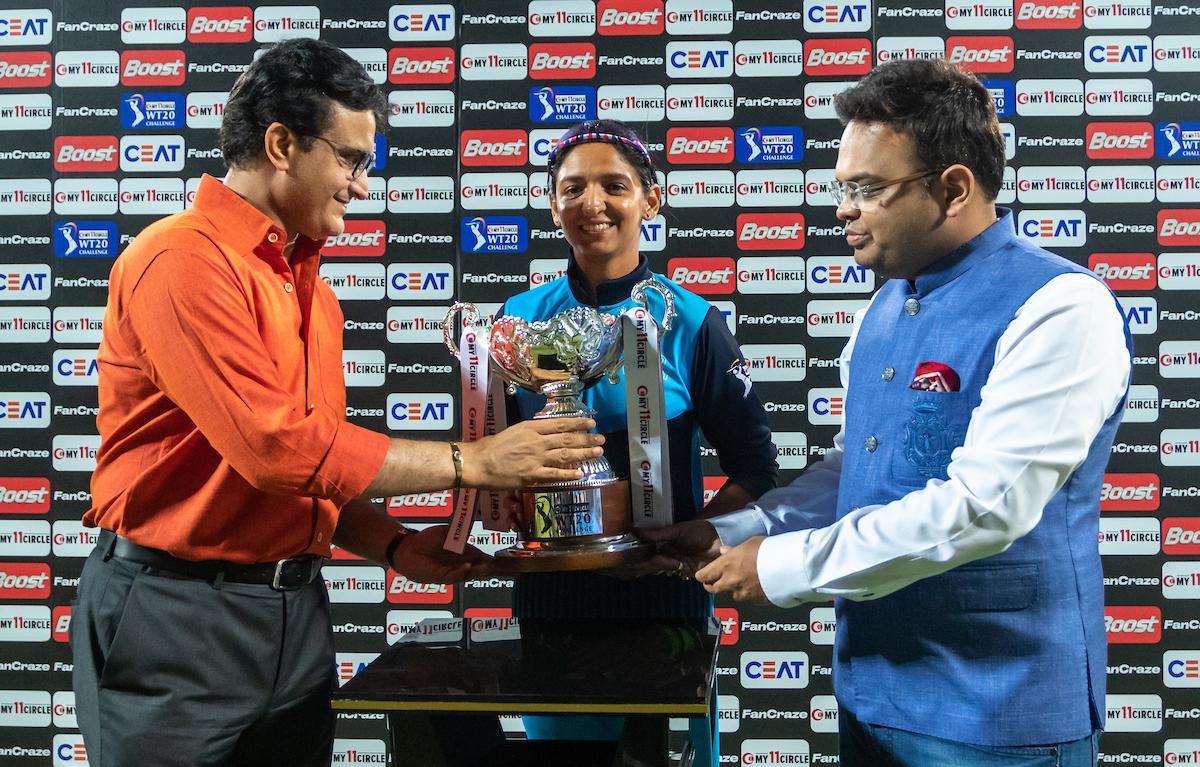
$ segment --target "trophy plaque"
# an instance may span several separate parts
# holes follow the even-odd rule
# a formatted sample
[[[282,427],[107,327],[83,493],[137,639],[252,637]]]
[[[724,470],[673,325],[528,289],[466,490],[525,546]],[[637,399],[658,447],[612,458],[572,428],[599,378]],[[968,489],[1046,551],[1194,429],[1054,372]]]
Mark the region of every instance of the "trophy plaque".
[[[618,478],[603,454],[580,465],[583,476],[573,481],[525,487],[520,490],[519,544],[496,553],[497,561],[520,571],[596,569],[634,562],[649,557],[654,548],[637,537],[631,508],[629,482]],[[545,395],[547,404],[534,416],[534,420],[570,417],[595,417],[595,412],[580,401],[581,391],[605,377],[615,384],[623,362],[622,317],[600,312],[590,307],[576,306],[542,322],[528,322],[519,317],[501,316],[492,323],[487,348],[491,371],[505,381],[511,394],[519,387]],[[666,308],[659,333],[667,332],[675,315],[673,297],[661,284],[647,279],[634,287],[631,296],[636,303],[647,308],[646,290],[660,293]],[[460,356],[452,332],[459,327],[459,315],[470,323],[479,314],[473,305],[458,302],[449,308],[442,323],[444,339],[453,356]]]

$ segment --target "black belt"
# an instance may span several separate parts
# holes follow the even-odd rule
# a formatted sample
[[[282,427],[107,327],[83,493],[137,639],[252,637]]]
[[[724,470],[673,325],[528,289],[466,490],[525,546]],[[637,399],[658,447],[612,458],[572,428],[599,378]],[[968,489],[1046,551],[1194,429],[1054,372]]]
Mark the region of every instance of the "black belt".
[[[240,564],[216,560],[194,561],[178,558],[164,551],[137,544],[107,530],[102,530],[98,537],[98,547],[106,550],[105,559],[114,556],[124,560],[174,574],[202,580],[265,585],[279,591],[297,590],[318,577],[324,558],[316,555],[306,555],[270,562],[251,564]]]

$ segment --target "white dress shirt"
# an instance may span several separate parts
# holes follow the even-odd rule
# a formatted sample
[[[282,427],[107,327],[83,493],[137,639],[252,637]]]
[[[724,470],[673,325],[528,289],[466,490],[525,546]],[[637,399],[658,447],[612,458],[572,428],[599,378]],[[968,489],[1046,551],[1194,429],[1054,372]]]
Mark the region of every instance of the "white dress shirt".
[[[860,601],[885,596],[914,582],[971,561],[1001,552],[1039,523],[1044,507],[1082,462],[1104,422],[1121,403],[1130,379],[1130,359],[1124,343],[1123,319],[1111,294],[1100,282],[1087,275],[1074,273],[1057,276],[1026,300],[996,344],[993,368],[980,393],[982,402],[972,413],[963,445],[953,451],[945,480],[931,479],[924,487],[887,504],[859,507],[835,522],[845,427],[835,436],[832,450],[790,485],[770,491],[747,509],[710,520],[724,545],[734,545],[754,536],[767,535],[757,557],[758,576],[767,598],[784,607],[838,596]],[[862,315],[861,311],[840,360],[841,383],[847,387],[852,353]],[[856,407],[848,395],[844,408]]]

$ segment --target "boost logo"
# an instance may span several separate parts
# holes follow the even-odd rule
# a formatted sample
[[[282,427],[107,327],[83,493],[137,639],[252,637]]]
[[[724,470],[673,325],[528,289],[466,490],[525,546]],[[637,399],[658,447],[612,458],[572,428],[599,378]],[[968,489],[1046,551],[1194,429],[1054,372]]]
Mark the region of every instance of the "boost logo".
[[[116,170],[118,162],[117,151],[117,140],[115,136],[57,136],[54,145],[54,168],[60,172],[88,172],[109,173]]]
[[[972,71],[983,73],[1012,72],[1014,65],[1014,44],[1011,37],[1001,36],[971,36],[949,37],[946,43],[946,57],[952,63],[959,64]]]
[[[845,39],[815,39],[804,41],[804,71],[806,75],[814,76],[865,75],[871,67],[871,40],[863,38],[849,38]]]
[[[187,40],[192,43],[242,43],[250,41],[253,33],[251,26],[252,20],[252,12],[250,7],[210,7],[192,8],[188,9],[187,28]]]
[[[138,87],[151,86],[178,86],[183,84],[185,80],[186,61],[185,54],[180,50],[124,50],[120,57],[120,81],[122,85]]]
[[[600,0],[597,7],[597,24],[599,35],[606,36],[660,35],[664,30],[664,10],[662,0]]]
[[[734,259],[725,257],[714,258],[674,258],[669,261],[667,272],[671,280],[694,293],[704,295],[733,293],[735,288]]]
[[[559,79],[590,79],[596,75],[596,55],[595,46],[590,43],[540,43],[529,46],[529,76],[534,80]]]
[[[1096,253],[1089,256],[1089,268],[1114,291],[1129,290],[1153,290],[1156,286],[1155,259],[1152,253]]]
[[[460,140],[460,155],[464,166],[522,166],[526,164],[528,156],[528,137],[524,130],[464,130]]]
[[[453,48],[443,47],[433,47],[411,48],[392,48],[388,54],[388,81],[395,84],[441,84],[453,82],[455,77],[455,52]]]
[[[728,128],[670,128],[667,133],[667,160],[673,164],[718,164],[731,162],[734,156],[733,131]]]
[[[1160,608],[1152,606],[1106,606],[1104,610],[1107,639],[1109,644],[1150,644],[1159,642],[1161,638],[1162,622]]]
[[[386,245],[386,229],[383,220],[345,219],[343,232],[328,238],[322,250],[322,255],[335,257],[356,256],[382,256]]]

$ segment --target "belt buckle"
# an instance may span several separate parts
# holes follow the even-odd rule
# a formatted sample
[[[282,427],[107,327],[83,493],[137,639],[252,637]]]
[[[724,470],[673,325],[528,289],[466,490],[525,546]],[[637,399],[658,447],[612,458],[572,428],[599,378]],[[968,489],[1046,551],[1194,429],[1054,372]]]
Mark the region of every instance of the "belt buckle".
[[[270,585],[273,590],[280,591],[288,591],[297,590],[307,583],[312,579],[312,565],[320,561],[320,558],[289,558],[280,560],[275,563],[275,569]],[[285,567],[290,564],[302,564],[308,564],[307,572],[301,577],[294,581],[289,578],[287,584],[283,582]]]

